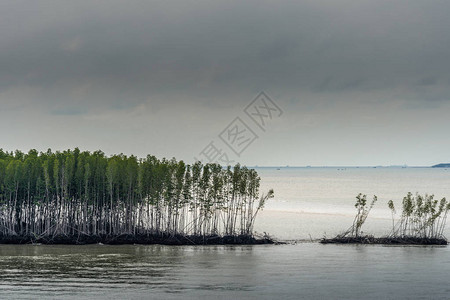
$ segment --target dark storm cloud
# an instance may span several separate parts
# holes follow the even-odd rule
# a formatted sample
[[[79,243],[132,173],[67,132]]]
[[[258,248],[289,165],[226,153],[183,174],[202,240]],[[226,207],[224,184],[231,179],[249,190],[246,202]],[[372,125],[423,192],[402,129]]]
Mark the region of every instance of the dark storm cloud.
[[[378,164],[393,163],[429,164],[448,160],[449,139],[441,138],[447,135],[450,86],[450,18],[450,1],[329,0],[291,1],[109,1],[0,1],[0,129],[5,149],[63,149],[77,146],[91,150],[100,148],[109,154],[122,152],[144,156],[148,153],[169,157],[174,156],[190,161],[236,117],[261,90],[265,90],[285,112],[242,156],[233,158],[247,164],[272,165]]]
[[[450,2],[446,1],[248,1],[151,1],[79,1],[73,2],[51,1],[10,1],[0,3],[0,93],[4,93],[2,101],[15,101],[16,90],[32,89],[31,97],[55,113],[85,113],[77,106],[125,109],[147,101],[167,101],[174,96],[184,95],[186,102],[219,94],[228,95],[242,91],[274,90],[297,91],[302,89],[317,93],[360,91],[378,91],[400,88],[417,100],[446,100],[450,81],[450,18]],[[228,97],[229,101],[240,101],[238,97]],[[425,89],[431,86],[441,86],[437,89]]]

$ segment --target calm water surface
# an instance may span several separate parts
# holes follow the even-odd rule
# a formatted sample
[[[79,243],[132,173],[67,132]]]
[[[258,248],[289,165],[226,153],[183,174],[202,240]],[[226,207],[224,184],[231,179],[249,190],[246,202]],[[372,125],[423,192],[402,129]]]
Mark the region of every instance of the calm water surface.
[[[297,245],[267,246],[210,246],[194,247],[190,246],[176,247],[154,245],[150,246],[127,245],[121,246],[92,245],[88,246],[45,246],[41,245],[13,246],[6,245],[0,246],[0,299],[37,299],[41,298],[74,299],[139,299],[206,298],[235,299],[239,298],[264,299],[382,299],[406,298],[444,299],[449,297],[450,250],[446,247],[403,247],[322,245],[313,243],[302,243]]]
[[[450,299],[450,247],[396,247],[353,245],[322,245],[310,242],[299,242],[291,245],[239,246],[188,246],[132,245],[116,246],[100,245],[78,246],[0,245],[0,299],[191,299],[195,298],[220,299]],[[269,233],[281,239],[309,240],[336,234],[350,226],[354,215],[354,198],[359,192],[379,196],[378,201],[362,230],[378,235],[389,232],[392,221],[386,202],[392,198],[398,206],[406,192],[434,193],[438,198],[450,196],[450,171],[445,169],[417,168],[396,169],[376,168],[260,168],[259,172],[262,178],[261,191],[274,187],[276,198],[269,202],[255,224],[255,230]],[[450,233],[447,225],[446,235]]]

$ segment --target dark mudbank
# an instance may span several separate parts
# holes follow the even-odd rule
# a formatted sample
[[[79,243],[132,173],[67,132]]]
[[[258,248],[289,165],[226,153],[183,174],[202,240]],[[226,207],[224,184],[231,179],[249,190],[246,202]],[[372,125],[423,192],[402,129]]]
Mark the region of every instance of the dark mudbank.
[[[76,235],[74,236],[60,235],[52,237],[37,237],[30,235],[26,236],[16,235],[0,235],[0,244],[60,244],[73,245],[96,244],[98,243],[114,245],[127,244],[139,244],[186,245],[244,245],[267,244],[273,244],[278,243],[268,237],[258,238],[248,235],[226,236],[211,235],[209,236],[195,236],[173,235],[164,235],[160,234],[150,235],[137,235],[125,234],[116,236],[104,235]]]
[[[395,245],[447,245],[448,243],[446,239],[442,238],[429,238],[407,237],[386,237],[376,238],[372,236],[364,236],[360,237],[337,237],[329,239],[324,238],[319,243],[326,244],[372,244]]]

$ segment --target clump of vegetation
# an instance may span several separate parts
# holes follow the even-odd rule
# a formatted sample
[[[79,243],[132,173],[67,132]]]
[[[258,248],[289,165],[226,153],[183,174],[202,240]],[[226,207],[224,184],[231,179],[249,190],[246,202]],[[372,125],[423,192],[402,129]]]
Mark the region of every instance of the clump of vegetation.
[[[357,210],[352,226],[346,231],[337,237],[343,238],[347,237],[360,238],[362,235],[362,227],[366,220],[371,210],[377,201],[377,196],[374,195],[372,200],[369,205],[367,201],[367,196],[360,193],[356,196],[356,202],[354,206]]]
[[[434,195],[424,195],[416,194],[414,197],[410,192],[403,198],[402,205],[402,213],[400,218],[396,224],[394,221],[394,217],[396,213],[395,207],[392,200],[388,201],[388,206],[391,210],[392,214],[393,226],[390,236],[394,238],[407,238],[436,239],[444,239],[443,232],[445,228],[448,212],[450,209],[450,202],[449,204],[445,197],[440,200],[434,199]]]
[[[183,161],[160,159],[150,155],[142,159],[121,154],[108,157],[101,151],[83,152],[77,149],[54,153],[49,150],[44,153],[31,150],[26,154],[19,151],[7,153],[0,149],[0,236],[5,237],[17,236],[39,241],[52,239],[56,237],[88,237],[95,236],[116,237],[121,235],[140,236],[187,236],[196,237],[219,236],[252,236],[256,216],[268,199],[273,198],[273,190],[259,197],[260,178],[256,171],[239,165],[224,168],[217,164],[202,164],[198,162],[188,166]]]
[[[361,230],[362,226],[366,220],[370,212],[377,200],[377,196],[374,195],[373,199],[370,204],[371,205],[367,205],[367,196],[360,193],[356,198],[355,208],[357,209],[357,213],[356,215],[352,226],[350,232],[351,235],[357,237],[361,236],[362,231]]]
[[[446,245],[447,241],[443,235],[448,213],[450,209],[450,204],[444,197],[439,201],[435,199],[433,195],[427,195],[423,196],[418,194],[414,197],[410,192],[403,198],[402,205],[402,213],[400,218],[397,222],[395,221],[396,209],[393,201],[391,199],[388,203],[392,216],[392,231],[389,236],[377,238],[370,235],[363,235],[361,228],[367,218],[368,214],[378,199],[375,195],[370,204],[367,203],[366,195],[359,194],[356,198],[356,202],[355,206],[357,211],[353,224],[347,231],[331,239],[323,238],[320,243],[352,243],[375,244],[409,244],[432,245]]]

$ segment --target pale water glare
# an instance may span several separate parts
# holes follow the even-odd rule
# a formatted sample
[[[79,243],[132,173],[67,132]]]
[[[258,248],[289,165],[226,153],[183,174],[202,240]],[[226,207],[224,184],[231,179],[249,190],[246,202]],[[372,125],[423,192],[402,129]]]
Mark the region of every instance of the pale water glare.
[[[325,235],[330,237],[343,231],[351,226],[355,212],[355,197],[360,193],[366,194],[370,201],[375,194],[378,200],[371,212],[362,230],[369,234],[381,235],[388,234],[392,227],[392,215],[386,203],[392,199],[397,207],[397,211],[401,211],[401,201],[408,192],[426,194],[434,194],[437,199],[450,198],[450,170],[442,168],[359,168],[353,167],[301,168],[288,167],[290,168],[256,168],[261,178],[261,192],[265,192],[271,188],[275,190],[275,198],[270,200],[256,222],[255,230],[259,232],[266,232],[280,239],[314,239],[321,238]],[[445,233],[450,234],[448,225]]]

